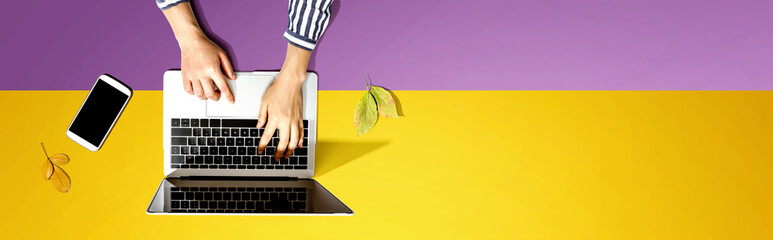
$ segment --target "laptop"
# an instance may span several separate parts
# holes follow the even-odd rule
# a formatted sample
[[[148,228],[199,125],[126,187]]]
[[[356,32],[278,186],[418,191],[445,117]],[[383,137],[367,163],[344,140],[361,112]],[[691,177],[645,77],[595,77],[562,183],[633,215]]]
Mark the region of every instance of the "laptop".
[[[147,214],[185,214],[208,215],[212,214],[245,215],[352,215],[353,211],[322,186],[314,178],[317,116],[317,75],[309,72],[302,88],[303,96],[304,146],[295,150],[290,158],[276,162],[273,158],[278,141],[276,132],[263,154],[257,154],[257,147],[264,129],[256,127],[261,98],[278,72],[259,71],[253,72],[236,72],[237,80],[227,80],[236,100],[233,105],[223,99],[219,101],[203,100],[188,94],[183,89],[181,71],[169,70],[163,76],[163,117],[164,177],[147,210]]]

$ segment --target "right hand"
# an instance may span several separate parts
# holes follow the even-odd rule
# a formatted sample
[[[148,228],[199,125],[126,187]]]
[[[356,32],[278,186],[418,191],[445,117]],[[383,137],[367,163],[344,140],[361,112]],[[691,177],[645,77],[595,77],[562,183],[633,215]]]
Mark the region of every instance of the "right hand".
[[[221,94],[231,103],[234,103],[234,97],[226,81],[226,76],[232,80],[236,80],[231,63],[223,50],[209,39],[204,36],[197,36],[180,43],[181,53],[181,71],[183,79],[183,84],[185,91],[189,94],[194,95],[203,100],[210,99],[216,101],[220,100]],[[218,88],[216,91],[215,86]]]

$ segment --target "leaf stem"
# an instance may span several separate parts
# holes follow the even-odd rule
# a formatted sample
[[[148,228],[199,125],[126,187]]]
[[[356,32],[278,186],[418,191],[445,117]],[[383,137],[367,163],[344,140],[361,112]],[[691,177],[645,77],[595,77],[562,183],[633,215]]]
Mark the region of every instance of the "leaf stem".
[[[368,90],[370,90],[371,85],[369,84],[367,79],[365,75],[363,75],[363,77],[367,87],[368,87]]]
[[[43,148],[44,154],[45,154],[47,159],[50,161],[50,158],[49,158],[46,150],[44,146],[43,142],[41,142],[41,147]]]

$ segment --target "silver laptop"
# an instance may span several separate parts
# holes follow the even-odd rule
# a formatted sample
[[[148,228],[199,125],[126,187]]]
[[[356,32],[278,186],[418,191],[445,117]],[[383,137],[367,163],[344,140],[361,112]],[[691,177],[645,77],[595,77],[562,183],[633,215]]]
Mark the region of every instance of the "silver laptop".
[[[185,92],[182,85],[182,77],[179,69],[165,72],[163,79],[163,117],[164,179],[157,190],[147,210],[147,214],[259,214],[352,215],[354,212],[312,178],[314,174],[317,118],[317,74],[308,72],[303,91],[304,146],[295,150],[290,158],[276,162],[273,158],[278,141],[276,132],[263,154],[257,154],[257,147],[264,130],[256,127],[261,98],[278,72],[236,72],[237,80],[227,80],[235,98],[235,103],[231,104],[224,100],[219,101],[201,100]]]

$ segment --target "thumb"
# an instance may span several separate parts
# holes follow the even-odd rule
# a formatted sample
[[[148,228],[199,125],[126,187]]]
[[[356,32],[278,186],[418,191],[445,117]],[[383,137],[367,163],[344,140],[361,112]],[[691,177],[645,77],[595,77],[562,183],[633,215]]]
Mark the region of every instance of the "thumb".
[[[232,80],[236,80],[236,76],[233,70],[233,68],[227,56],[224,52],[221,52],[219,55],[220,61],[223,69],[228,77]]]

